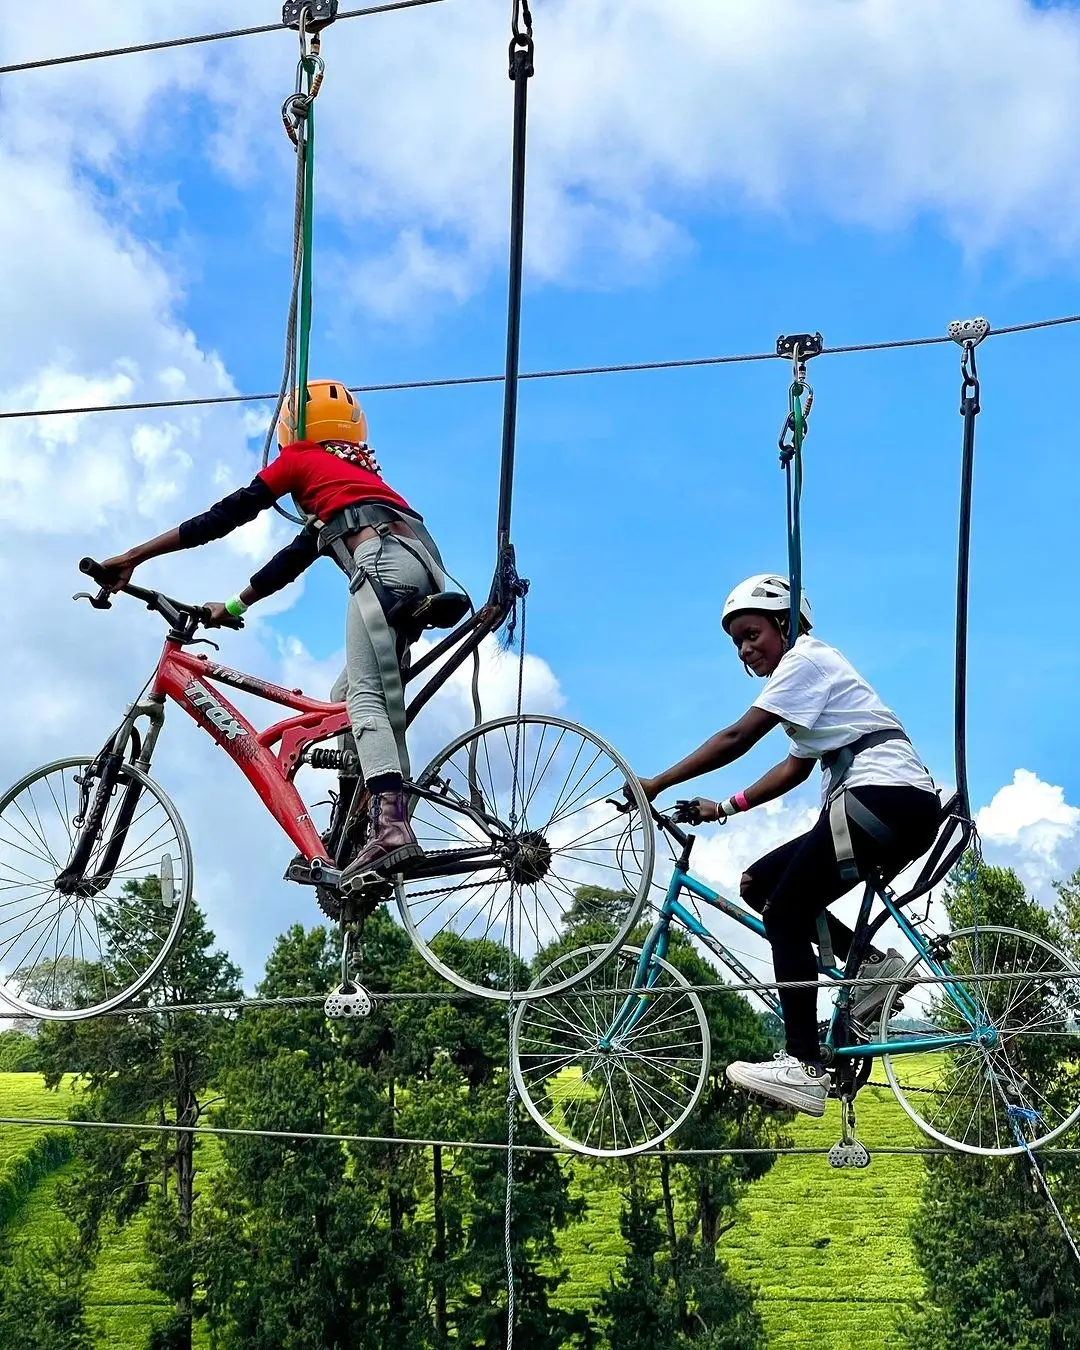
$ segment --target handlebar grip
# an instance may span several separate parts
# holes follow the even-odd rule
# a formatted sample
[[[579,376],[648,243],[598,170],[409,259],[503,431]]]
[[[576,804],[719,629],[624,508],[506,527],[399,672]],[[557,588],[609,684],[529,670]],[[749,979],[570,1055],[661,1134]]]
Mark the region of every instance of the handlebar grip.
[[[223,627],[235,630],[240,630],[244,628],[243,618],[226,614],[213,627]],[[198,617],[200,621],[209,626],[210,610],[208,606],[199,606],[192,611]]]
[[[89,576],[101,586],[109,585],[110,579],[108,572],[98,563],[90,557],[83,557],[79,563],[79,571]]]

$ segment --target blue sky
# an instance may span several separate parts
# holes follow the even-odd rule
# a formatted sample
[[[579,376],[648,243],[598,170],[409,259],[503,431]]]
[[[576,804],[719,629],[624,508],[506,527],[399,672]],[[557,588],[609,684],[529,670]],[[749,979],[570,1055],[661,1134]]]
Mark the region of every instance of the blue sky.
[[[1080,23],[1073,9],[988,0],[976,5],[829,4],[794,46],[785,2],[721,5],[694,36],[695,5],[634,0],[600,61],[601,5],[539,0],[522,358],[526,370],[769,350],[780,332],[819,329],[831,345],[942,333],[950,319],[985,314],[995,326],[1080,311],[1074,199]],[[6,405],[160,396],[163,368],[180,369],[185,392],[273,389],[279,378],[288,269],[290,166],[276,111],[293,78],[293,38],[277,37],[8,79],[0,103],[23,137],[43,225],[31,230],[12,201],[0,209],[7,289],[25,337],[7,343]],[[776,363],[524,383],[513,530],[522,573],[530,578],[529,645],[557,680],[565,712],[610,739],[643,774],[655,772],[741,713],[755,692],[718,625],[723,595],[743,575],[785,566],[783,478],[775,454],[790,372]],[[499,371],[505,336],[505,241],[511,101],[502,4],[446,4],[329,30],[320,120],[313,372],[362,384]],[[1080,779],[1069,709],[1080,657],[1074,624],[1076,469],[1070,413],[1080,331],[1069,327],[989,340],[978,352],[985,407],[978,428],[971,622],[970,773],[974,803],[986,808],[990,839],[1039,886],[1080,862]],[[898,711],[940,782],[951,782],[954,566],[960,450],[959,349],[943,347],[820,358],[810,369],[817,396],[806,449],[805,574],[821,638],[839,645]],[[255,465],[258,421],[230,412],[192,419],[118,416],[4,429],[0,473],[9,486],[9,578],[47,536],[9,676],[18,732],[4,757],[9,777],[75,740],[96,744],[161,636],[132,612],[109,627],[68,605],[73,559],[154,533],[246,480]],[[493,565],[502,389],[490,386],[369,396],[370,431],[388,479],[424,513],[455,573],[482,597]],[[232,818],[231,838],[272,837],[203,744],[189,736],[174,768],[206,856],[210,910],[250,967],[267,943],[253,909],[229,911],[237,867],[211,824]],[[328,674],[343,644],[341,579],[324,564],[289,602],[226,650],[234,664]],[[132,39],[265,19],[265,5],[147,4]],[[237,590],[270,538],[153,574],[175,589]],[[54,27],[56,50],[126,40],[105,3],[71,5],[71,28]],[[978,17],[987,100],[942,94],[952,73],[978,83],[953,49]],[[776,737],[701,791],[735,792],[786,751]],[[0,19],[0,59],[38,54],[11,21]],[[97,467],[79,509],[54,505],[90,463]],[[811,108],[776,81],[797,56]],[[275,882],[272,919],[295,917],[297,901]],[[83,644],[83,688],[71,691],[70,643]],[[41,477],[28,486],[25,454],[40,455]],[[415,71],[427,49],[436,67],[426,84]],[[755,848],[751,829],[732,855]]]

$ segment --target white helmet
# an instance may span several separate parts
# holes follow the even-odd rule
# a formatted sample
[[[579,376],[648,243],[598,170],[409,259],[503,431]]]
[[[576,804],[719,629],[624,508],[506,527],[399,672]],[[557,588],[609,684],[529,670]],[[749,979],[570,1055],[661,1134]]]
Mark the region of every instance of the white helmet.
[[[787,578],[776,574],[759,574],[746,579],[734,588],[725,601],[722,613],[722,625],[727,632],[731,621],[737,614],[749,612],[786,615],[790,612],[791,600],[790,586]],[[801,631],[809,631],[812,627],[812,608],[804,591],[800,598]]]

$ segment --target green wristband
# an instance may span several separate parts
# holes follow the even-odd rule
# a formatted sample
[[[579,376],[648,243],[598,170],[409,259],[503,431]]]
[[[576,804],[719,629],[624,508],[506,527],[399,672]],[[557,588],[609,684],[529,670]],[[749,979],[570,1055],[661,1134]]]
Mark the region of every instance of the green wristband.
[[[231,616],[239,618],[246,612],[249,607],[236,595],[225,602],[224,608]]]

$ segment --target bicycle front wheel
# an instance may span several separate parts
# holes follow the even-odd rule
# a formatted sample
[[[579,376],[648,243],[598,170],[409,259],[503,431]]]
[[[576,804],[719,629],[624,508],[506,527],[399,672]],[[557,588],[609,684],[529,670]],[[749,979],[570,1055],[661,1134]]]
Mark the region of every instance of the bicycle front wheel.
[[[37,1018],[75,1021],[110,1011],[133,999],[156,977],[180,938],[192,894],[192,858],[186,830],[172,802],[154,780],[127,762],[108,768],[103,757],[59,760],[27,774],[0,801],[0,993],[19,1013]]]
[[[397,904],[403,922],[424,959],[451,983],[484,997],[509,999],[510,951],[519,967],[515,998],[548,996],[586,977],[624,942],[639,914],[652,880],[654,833],[649,806],[630,767],[607,743],[582,727],[560,718],[529,714],[498,719],[465,733],[440,753],[417,779],[409,810],[413,829],[428,858],[424,873],[396,877]],[[569,969],[563,980],[529,993],[527,965],[572,927],[597,924],[609,936],[588,967]],[[634,803],[631,812],[620,811],[624,784],[629,784]]]
[[[912,1046],[929,1042],[923,1053],[883,1053],[882,1060],[887,1079],[903,1110],[928,1136],[958,1151],[985,1156],[1011,1156],[1051,1143],[1080,1118],[1075,1068],[1080,1054],[1080,985],[1077,968],[1061,951],[1040,937],[1000,925],[959,930],[938,941],[936,955],[942,976],[955,976],[955,982],[918,984],[919,979],[941,978],[922,956],[914,956],[889,989],[882,1012],[880,1039],[884,1044]],[[942,1048],[933,1046],[936,1039],[960,1035],[971,1037],[967,1043]],[[904,1001],[902,1022],[897,1016],[899,999]]]
[[[702,1096],[710,1061],[710,1032],[700,997],[684,988],[689,983],[675,967],[654,955],[649,966],[650,994],[639,994],[638,970],[642,950],[626,947],[597,970],[595,957],[603,948],[587,947],[569,952],[536,977],[535,985],[575,986],[566,993],[521,1004],[514,1019],[512,1038],[512,1067],[519,1095],[533,1119],[557,1143],[591,1157],[623,1157],[658,1146],[680,1127]]]

